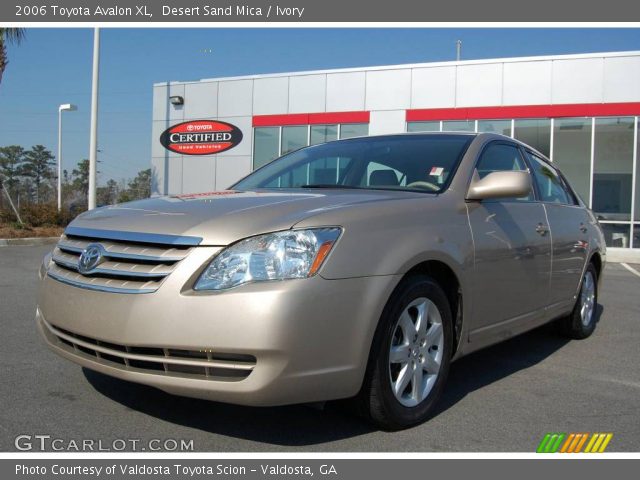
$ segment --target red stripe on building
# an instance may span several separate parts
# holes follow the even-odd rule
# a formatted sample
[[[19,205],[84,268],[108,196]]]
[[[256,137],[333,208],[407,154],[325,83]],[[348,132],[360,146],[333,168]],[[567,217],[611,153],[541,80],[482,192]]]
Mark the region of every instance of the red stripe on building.
[[[312,125],[335,124],[364,123],[369,123],[371,114],[367,111],[357,111],[355,112],[329,112],[273,115],[261,115],[253,116],[253,121],[252,123],[254,127],[284,126],[297,125]]]
[[[509,106],[474,107],[423,109],[406,110],[406,121],[459,120],[494,119],[529,118],[591,117],[636,115],[640,115],[640,102],[632,102],[628,103],[571,104],[537,105]]]

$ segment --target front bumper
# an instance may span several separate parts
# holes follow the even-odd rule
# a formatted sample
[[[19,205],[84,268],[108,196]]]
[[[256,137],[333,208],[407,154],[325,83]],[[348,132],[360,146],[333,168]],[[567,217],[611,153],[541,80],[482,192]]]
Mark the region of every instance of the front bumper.
[[[184,289],[185,280],[212,254],[203,246],[185,261],[166,281],[152,294],[118,294],[88,290],[64,284],[45,275],[41,280],[36,321],[43,338],[54,352],[80,365],[117,378],[153,386],[170,393],[237,404],[263,406],[311,402],[343,398],[355,395],[361,386],[372,338],[383,307],[400,277],[385,276],[330,280],[317,276],[308,279],[245,285],[220,293],[198,293]],[[110,361],[108,355],[92,355],[61,340],[54,332],[74,335],[82,346],[92,341],[99,346],[119,345],[136,352],[154,349],[209,352],[231,358],[255,358],[255,366],[244,376],[225,378],[192,375],[169,371],[154,371]]]

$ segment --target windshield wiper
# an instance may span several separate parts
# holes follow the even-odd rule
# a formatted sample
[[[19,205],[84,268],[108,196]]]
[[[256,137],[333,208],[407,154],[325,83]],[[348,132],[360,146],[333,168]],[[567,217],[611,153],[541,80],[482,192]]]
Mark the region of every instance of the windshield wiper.
[[[336,184],[304,184],[306,185],[302,185],[298,188],[307,188],[328,189],[359,189],[362,187],[355,186]]]

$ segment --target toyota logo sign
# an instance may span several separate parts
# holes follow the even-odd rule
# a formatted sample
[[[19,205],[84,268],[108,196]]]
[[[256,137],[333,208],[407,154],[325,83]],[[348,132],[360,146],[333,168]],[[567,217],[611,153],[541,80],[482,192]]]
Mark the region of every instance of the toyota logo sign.
[[[196,120],[173,125],[162,133],[160,137],[160,143],[167,149],[174,152],[187,155],[207,155],[220,153],[233,148],[241,142],[243,137],[242,131],[236,126],[225,122],[214,120]]]

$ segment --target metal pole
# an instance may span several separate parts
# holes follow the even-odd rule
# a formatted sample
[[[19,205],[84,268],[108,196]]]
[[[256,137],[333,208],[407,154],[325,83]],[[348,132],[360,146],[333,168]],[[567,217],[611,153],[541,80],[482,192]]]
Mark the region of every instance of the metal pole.
[[[91,118],[90,135],[89,170],[88,207],[89,210],[96,208],[96,190],[97,136],[98,101],[99,73],[99,60],[100,38],[100,30],[96,27],[94,31],[93,66],[92,85]]]
[[[461,40],[457,40],[456,43],[456,60],[459,61],[461,60],[461,50],[462,42]]]
[[[61,159],[62,151],[62,144],[61,146],[62,138],[62,111],[59,107],[58,124],[58,143],[57,166],[57,207],[58,211],[61,211],[62,198],[61,195],[61,171],[62,157]]]

